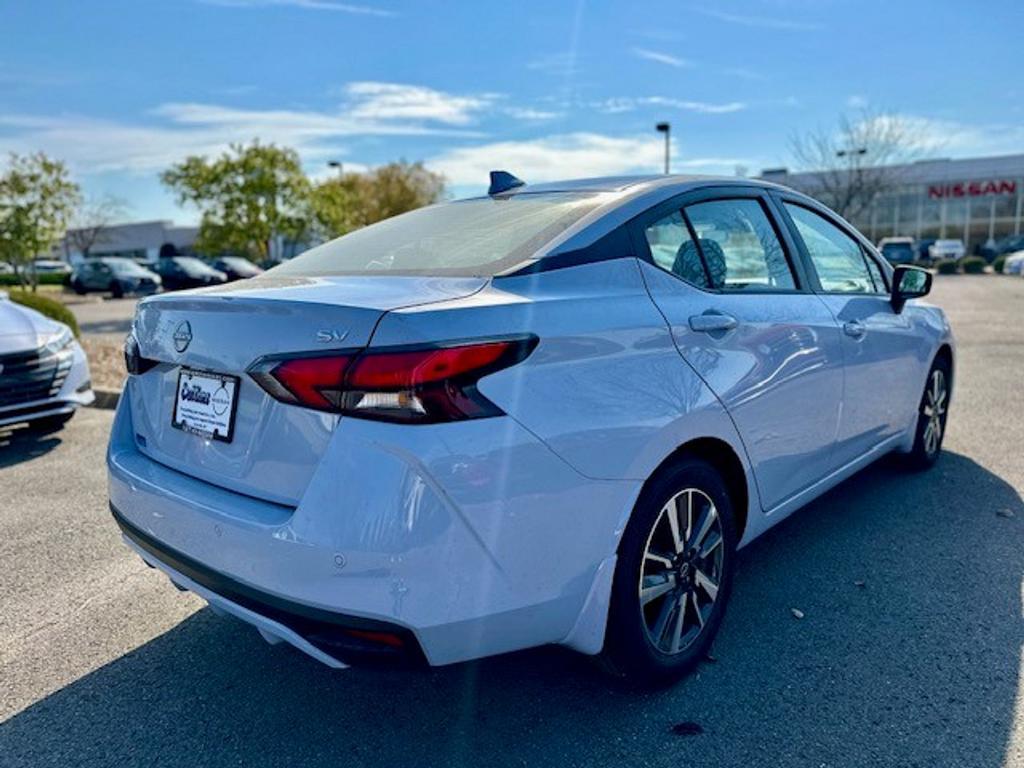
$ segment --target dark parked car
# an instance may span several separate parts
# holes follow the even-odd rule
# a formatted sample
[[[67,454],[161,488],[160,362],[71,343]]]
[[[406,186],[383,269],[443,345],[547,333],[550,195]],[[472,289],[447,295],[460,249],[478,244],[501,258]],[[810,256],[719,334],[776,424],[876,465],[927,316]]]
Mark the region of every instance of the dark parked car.
[[[222,272],[227,276],[228,281],[233,281],[256,276],[263,273],[264,270],[243,257],[223,257],[213,262],[213,268]]]
[[[901,264],[913,264],[916,259],[916,254],[913,238],[907,237],[888,237],[881,240],[878,245],[879,250],[889,263],[894,265]]]
[[[129,294],[152,294],[159,290],[162,282],[160,276],[149,270],[144,268],[131,259],[116,257],[89,258],[76,267],[71,277],[71,286],[79,295],[91,292],[109,292],[116,298]]]
[[[935,238],[923,238],[916,241],[917,256],[919,261],[926,262],[931,262],[930,247],[938,240]]]
[[[997,257],[1001,255],[1006,255],[1024,250],[1024,234],[1008,235],[995,241],[986,243],[977,249],[977,253],[991,263]]]
[[[227,282],[227,276],[222,272],[214,269],[199,259],[194,257],[175,256],[159,258],[153,269],[161,276],[165,290],[176,290],[222,284]]]

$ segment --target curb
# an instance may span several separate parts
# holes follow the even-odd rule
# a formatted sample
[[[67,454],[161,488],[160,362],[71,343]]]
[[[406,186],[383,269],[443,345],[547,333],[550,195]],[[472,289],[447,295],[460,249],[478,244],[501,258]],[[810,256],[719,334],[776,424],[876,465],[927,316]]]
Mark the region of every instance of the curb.
[[[101,409],[112,410],[116,409],[121,394],[121,390],[93,389],[95,398],[89,407]]]

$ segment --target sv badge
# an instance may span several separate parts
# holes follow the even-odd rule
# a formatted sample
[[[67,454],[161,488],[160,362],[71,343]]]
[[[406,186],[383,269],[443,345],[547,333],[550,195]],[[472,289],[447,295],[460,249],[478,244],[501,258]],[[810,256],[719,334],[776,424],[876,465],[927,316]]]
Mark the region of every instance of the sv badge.
[[[339,331],[331,329],[321,329],[316,331],[316,341],[320,343],[337,343],[343,341],[347,336],[348,331]]]

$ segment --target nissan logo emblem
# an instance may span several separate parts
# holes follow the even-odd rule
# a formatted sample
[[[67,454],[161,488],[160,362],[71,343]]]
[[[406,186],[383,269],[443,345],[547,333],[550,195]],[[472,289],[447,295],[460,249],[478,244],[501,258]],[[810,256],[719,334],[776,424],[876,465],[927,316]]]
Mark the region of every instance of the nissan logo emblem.
[[[182,321],[176,328],[172,337],[176,351],[181,354],[187,349],[193,338],[190,323],[187,321]]]

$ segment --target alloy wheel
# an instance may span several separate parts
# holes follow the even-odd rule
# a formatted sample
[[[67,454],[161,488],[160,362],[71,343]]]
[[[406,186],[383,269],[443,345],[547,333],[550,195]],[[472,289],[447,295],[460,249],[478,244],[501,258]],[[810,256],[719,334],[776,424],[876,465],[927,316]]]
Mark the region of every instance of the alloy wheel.
[[[943,370],[937,368],[931,373],[922,406],[922,415],[926,421],[922,438],[925,452],[930,456],[936,453],[940,446],[944,428],[944,418],[946,413],[948,392],[946,384],[946,378]]]
[[[639,584],[639,599],[643,622],[648,639],[658,651],[671,655],[678,654],[690,646],[700,635],[708,621],[718,596],[723,570],[724,544],[721,519],[715,504],[707,494],[696,488],[688,488],[674,495],[662,508],[648,536],[642,560]]]

